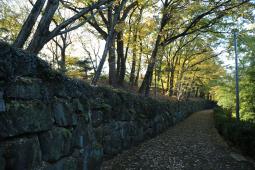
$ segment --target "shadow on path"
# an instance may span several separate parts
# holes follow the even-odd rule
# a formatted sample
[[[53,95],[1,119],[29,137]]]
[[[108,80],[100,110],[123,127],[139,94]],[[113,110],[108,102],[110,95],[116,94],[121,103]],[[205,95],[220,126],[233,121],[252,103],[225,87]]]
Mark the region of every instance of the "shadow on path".
[[[163,133],[156,137],[143,143],[140,145],[124,152],[118,155],[112,159],[104,162],[102,170],[168,170],[166,169],[173,170],[255,170],[254,162],[251,161],[231,149],[220,136],[214,127],[213,116],[213,110],[206,110],[195,113],[182,122],[173,127],[170,128]]]

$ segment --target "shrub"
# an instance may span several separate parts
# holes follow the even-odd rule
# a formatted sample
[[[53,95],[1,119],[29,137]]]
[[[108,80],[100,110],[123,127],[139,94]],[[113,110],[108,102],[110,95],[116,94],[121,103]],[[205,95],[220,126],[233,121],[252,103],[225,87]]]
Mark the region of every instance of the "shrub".
[[[255,124],[251,122],[241,120],[239,121],[235,120],[237,119],[227,117],[227,111],[217,106],[214,110],[215,127],[217,128],[219,132],[223,137],[231,142],[236,146],[242,150],[244,154],[246,154],[254,158],[255,158]]]

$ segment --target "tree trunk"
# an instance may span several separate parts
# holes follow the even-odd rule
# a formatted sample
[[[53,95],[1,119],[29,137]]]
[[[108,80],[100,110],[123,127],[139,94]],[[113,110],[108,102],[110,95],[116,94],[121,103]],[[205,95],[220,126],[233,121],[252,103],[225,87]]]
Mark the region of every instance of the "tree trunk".
[[[152,81],[153,69],[155,65],[157,58],[158,48],[160,47],[161,37],[162,31],[167,22],[168,15],[165,12],[162,17],[156,40],[149,63],[147,69],[144,79],[142,83],[142,84],[139,89],[139,93],[143,95],[144,96],[149,96],[151,81]],[[167,4],[168,4],[166,1],[164,8],[165,9],[167,8]]]
[[[161,80],[161,84],[162,92],[163,96],[165,94],[165,90],[164,85],[163,78],[159,79]]]
[[[170,93],[170,71],[167,71],[167,82],[166,91]],[[167,68],[169,68],[168,66]]]
[[[37,0],[33,6],[32,10],[31,11],[23,25],[16,39],[12,45],[18,48],[23,48],[24,45],[32,31],[32,30],[43,7],[45,3],[45,0]]]
[[[109,61],[109,84],[113,86],[116,86],[116,62],[115,47],[115,39],[114,37],[112,45],[109,50],[108,63]]]
[[[65,46],[61,48],[61,55],[60,68],[60,72],[64,74],[65,74],[66,70],[66,47]]]
[[[118,81],[119,79],[120,69],[121,65],[120,67],[121,63],[121,60],[119,55],[118,52],[119,48],[118,50],[118,42],[117,44],[117,61],[116,66],[117,64],[116,73],[116,78],[118,82],[117,83],[119,84],[119,81]],[[118,35],[117,34],[117,36],[118,36]],[[117,41],[118,41],[118,40],[117,39]]]
[[[132,64],[131,69],[129,82],[130,86],[134,86],[135,75],[135,71],[136,67],[135,69],[136,65],[136,53],[137,52],[133,51]]]
[[[140,50],[138,62],[137,72],[135,80],[135,84],[133,85],[138,86],[138,81],[140,76],[141,64],[142,57],[143,51],[143,44],[141,38],[139,38],[140,40]]]
[[[105,46],[102,57],[99,64],[96,72],[94,77],[93,78],[91,83],[92,85],[96,85],[98,80],[100,77],[103,67],[104,64],[106,59],[107,55],[108,52],[110,47],[112,46],[112,42],[115,36],[115,32],[113,31],[111,31],[108,35]]]
[[[161,36],[162,35],[158,34],[154,48],[152,54],[150,61],[148,65],[146,73],[143,81],[141,87],[140,85],[139,93],[145,96],[148,96],[150,91],[150,87],[153,73],[153,69],[155,65],[156,61],[156,60],[158,49],[160,45]]]
[[[49,27],[56,10],[58,9],[59,4],[59,0],[50,0],[48,2],[43,15],[39,23],[35,33],[27,49],[29,51],[36,54],[39,53],[39,52],[43,47],[52,37],[49,37],[50,32],[49,31]]]
[[[127,1],[128,0],[123,0],[120,5],[117,9],[117,10],[114,15],[113,21],[111,25],[110,29],[106,42],[103,54],[97,70],[94,77],[93,78],[91,84],[95,86],[101,74],[102,69],[107,56],[107,53],[113,45],[112,45],[115,40],[116,32],[114,30],[115,25],[117,24],[120,13],[124,6]]]
[[[119,79],[119,84],[122,85],[123,85],[124,79],[125,79],[126,71],[126,62],[128,54],[131,37],[130,39],[131,35],[130,37],[131,28],[129,31],[128,42],[126,47],[125,54],[123,60],[121,60],[120,64],[121,64],[120,68]]]
[[[134,11],[130,14],[129,19],[129,27],[128,36],[128,40],[125,52],[125,55],[124,52],[124,47],[123,36],[123,32],[122,30],[119,34],[118,41],[117,49],[118,47],[118,54],[120,58],[119,75],[118,79],[118,83],[120,86],[124,86],[123,85],[125,79],[126,71],[126,62],[129,49],[129,47],[131,38],[130,34],[131,35],[132,28],[131,23],[131,19],[134,12]],[[123,59],[122,57],[123,54]]]
[[[198,97],[199,91],[199,87],[196,87],[195,93],[195,97]]]
[[[154,93],[155,99],[157,96],[157,74],[156,67],[154,67]]]
[[[169,82],[170,80],[169,85],[169,96],[172,97],[174,93],[174,77],[175,71],[173,68],[171,71],[170,79]]]
[[[129,82],[131,86],[134,86],[135,78],[136,65],[137,55],[137,41],[136,43],[137,39],[137,29],[135,32],[133,43],[134,42],[133,54],[132,59],[132,63],[131,67],[130,78]]]
[[[123,31],[122,31],[118,33],[117,38],[117,50],[118,58],[117,67],[117,71],[118,85],[122,86],[124,81],[126,69],[126,60],[124,54],[124,48],[123,35]]]
[[[109,48],[108,62],[109,66],[109,84],[113,86],[117,85],[116,84],[116,63],[115,59],[116,61],[115,48],[115,37],[114,35],[111,46]],[[108,36],[111,31],[113,31],[116,35],[114,28],[115,24],[113,22],[113,11],[114,11],[112,7],[112,6],[108,8]],[[118,21],[120,17],[119,15],[115,17],[117,17],[117,19]],[[117,9],[116,7],[115,10]],[[113,30],[112,29],[113,26]]]

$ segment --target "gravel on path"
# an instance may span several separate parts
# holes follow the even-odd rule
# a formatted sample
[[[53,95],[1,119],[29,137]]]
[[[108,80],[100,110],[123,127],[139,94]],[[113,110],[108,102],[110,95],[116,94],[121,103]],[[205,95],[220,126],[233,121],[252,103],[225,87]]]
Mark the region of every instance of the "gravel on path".
[[[146,141],[139,145],[123,152],[112,159],[103,162],[102,170],[255,170],[255,166],[253,161],[243,156],[239,153],[230,148],[218,133],[214,126],[213,114],[213,110],[205,110],[200,112],[194,113],[186,119],[175,126],[170,128],[161,134],[154,138]]]

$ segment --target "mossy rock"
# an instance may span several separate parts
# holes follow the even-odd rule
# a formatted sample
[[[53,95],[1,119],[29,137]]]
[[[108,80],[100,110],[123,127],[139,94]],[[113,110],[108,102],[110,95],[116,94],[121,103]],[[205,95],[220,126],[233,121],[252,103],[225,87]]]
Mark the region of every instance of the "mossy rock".
[[[10,137],[27,133],[33,133],[47,130],[51,129],[53,125],[53,121],[52,117],[51,112],[48,106],[40,101],[11,101],[6,104],[6,107],[7,111],[0,114],[0,138]]]
[[[21,170],[36,169],[42,162],[39,140],[38,140],[37,136],[32,136],[34,137],[28,137],[20,138],[4,142],[0,144],[0,148],[3,148],[4,153],[6,161],[5,162],[5,169],[17,170]],[[2,166],[4,165],[0,165],[0,167]]]
[[[46,161],[51,161],[49,162],[55,161],[62,157],[67,156],[69,153],[70,155],[71,148],[72,134],[70,130],[65,128],[63,128],[57,127],[59,128],[54,128],[53,130],[40,134],[39,137],[42,153],[43,160]]]
[[[70,156],[71,157],[66,157],[54,163],[52,163],[44,165],[45,166],[39,169],[42,170],[77,170],[83,167],[81,165],[80,167],[79,160],[76,159],[78,158],[74,158]]]
[[[45,85],[40,79],[28,77],[20,77],[15,80],[16,81],[9,82],[6,88],[5,93],[5,94],[7,98],[18,99],[32,100],[36,99],[41,100],[46,98],[49,96],[48,91]]]
[[[89,122],[89,116],[90,106],[88,100],[89,99],[83,98],[74,98],[73,100],[72,98],[71,104],[72,102],[74,112],[79,116],[80,116],[84,117],[87,122]]]
[[[70,100],[57,98],[55,97],[53,102],[52,105],[52,110],[55,121],[57,125],[62,126],[73,126],[77,125],[78,120],[78,116],[74,109],[74,105],[73,104]]]
[[[92,110],[98,110],[108,113],[110,113],[112,109],[112,106],[108,104],[101,102],[96,101],[92,101],[90,104]]]

